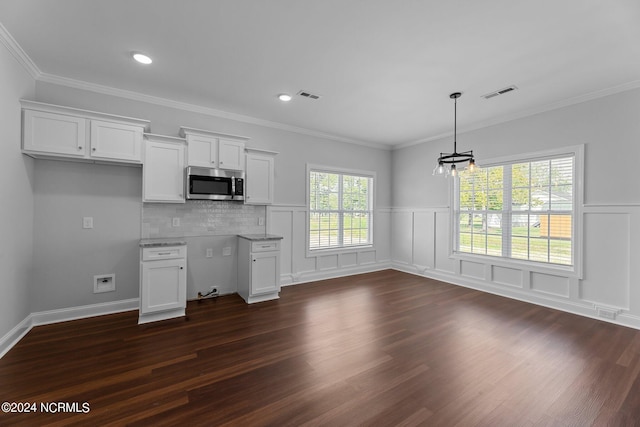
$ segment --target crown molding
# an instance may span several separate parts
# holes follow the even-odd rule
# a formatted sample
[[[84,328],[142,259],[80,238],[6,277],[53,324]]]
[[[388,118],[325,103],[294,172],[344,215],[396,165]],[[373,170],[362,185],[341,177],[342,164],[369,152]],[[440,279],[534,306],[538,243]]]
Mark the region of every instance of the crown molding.
[[[34,79],[38,79],[42,74],[41,70],[37,66],[20,46],[3,25],[0,22],[0,41],[15,58],[18,62]]]
[[[615,94],[631,90],[640,88],[640,80],[636,80],[630,82],[578,96],[570,98],[553,103],[515,113],[484,121],[462,128],[458,128],[458,134],[464,133],[519,119],[550,111],[582,103]],[[454,132],[449,132],[392,146],[392,150],[400,149],[452,136]]]
[[[212,108],[145,94],[111,87],[45,73],[41,73],[37,80],[44,82],[128,99],[197,113],[280,130],[347,143],[385,150],[391,150],[391,145],[363,141],[294,126],[253,117],[224,111]]]

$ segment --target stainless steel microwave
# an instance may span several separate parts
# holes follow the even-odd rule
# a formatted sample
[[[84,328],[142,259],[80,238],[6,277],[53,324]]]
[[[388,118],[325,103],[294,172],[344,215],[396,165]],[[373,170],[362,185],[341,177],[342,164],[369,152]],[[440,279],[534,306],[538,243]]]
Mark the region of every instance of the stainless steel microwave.
[[[241,171],[229,171],[217,169],[194,167],[187,167],[185,183],[187,199],[203,200],[229,200],[240,201],[244,200],[244,188],[245,174]]]

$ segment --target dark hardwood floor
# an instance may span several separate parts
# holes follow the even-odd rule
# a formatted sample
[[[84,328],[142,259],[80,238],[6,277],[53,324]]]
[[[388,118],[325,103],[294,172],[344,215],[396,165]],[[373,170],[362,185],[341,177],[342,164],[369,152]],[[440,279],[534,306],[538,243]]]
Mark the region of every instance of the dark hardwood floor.
[[[0,362],[0,402],[36,403],[38,413],[0,413],[0,425],[167,425],[293,426],[310,425],[348,426],[363,425],[379,426],[414,425],[441,426],[625,426],[640,425],[640,331],[626,328],[391,270],[283,288],[280,300],[247,306],[236,294],[188,304],[187,317],[138,327],[136,311],[33,328]],[[74,412],[42,413],[40,404],[66,402]],[[89,411],[83,414],[82,403],[87,402]]]

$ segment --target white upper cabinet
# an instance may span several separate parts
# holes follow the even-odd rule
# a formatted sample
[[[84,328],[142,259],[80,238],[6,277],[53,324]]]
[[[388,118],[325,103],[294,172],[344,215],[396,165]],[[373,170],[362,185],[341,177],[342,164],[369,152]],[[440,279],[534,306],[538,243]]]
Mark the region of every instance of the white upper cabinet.
[[[218,147],[219,169],[244,170],[244,155],[245,143],[233,140],[220,138],[218,141]]]
[[[63,158],[122,163],[142,164],[142,146],[143,134],[149,125],[148,121],[54,105],[30,101],[22,100],[23,116],[23,153],[34,157]]]
[[[143,202],[185,203],[184,189],[184,176],[185,164],[184,157],[185,145],[183,139],[153,134],[146,134],[145,139],[143,173]]]
[[[86,126],[86,119],[77,117],[32,110],[24,110],[23,137],[23,147],[24,151],[47,153],[81,158],[85,156],[87,143]]]
[[[187,166],[203,167],[232,170],[244,170],[244,147],[249,138],[240,136],[230,135],[204,130],[182,127],[180,129],[180,136],[186,138],[187,144]]]
[[[204,167],[213,168],[217,168],[217,148],[216,139],[214,138],[201,137],[197,135],[186,135],[188,151],[187,158],[188,156],[188,166]]]
[[[262,205],[266,205],[273,204],[274,200],[275,159],[276,152],[271,151],[247,148],[246,161],[246,176],[245,181],[246,185],[245,192],[245,204]]]
[[[95,158],[121,160],[125,160],[133,162],[140,162],[142,159],[142,149],[143,129],[138,126],[130,125],[119,123],[91,120],[91,157]]]

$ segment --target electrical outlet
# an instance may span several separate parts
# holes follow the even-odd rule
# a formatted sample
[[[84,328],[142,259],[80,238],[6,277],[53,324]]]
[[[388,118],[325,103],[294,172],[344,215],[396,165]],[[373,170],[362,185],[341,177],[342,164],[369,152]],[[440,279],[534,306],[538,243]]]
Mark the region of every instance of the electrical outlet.
[[[259,217],[258,220],[258,225],[260,226],[264,226],[265,220],[265,218],[263,217]]]
[[[207,248],[206,251],[206,258],[212,258],[213,256],[213,249],[211,248]]]
[[[112,292],[116,290],[115,283],[115,274],[108,274],[106,275],[98,275],[94,276],[93,285],[94,291],[92,292],[97,293]]]
[[[172,226],[175,227],[179,227],[180,225],[180,219],[179,217],[176,217],[172,218]]]
[[[597,308],[597,313],[600,317],[608,319],[615,320],[616,316],[616,311],[610,309],[602,308]]]
[[[93,227],[93,217],[83,217],[83,229],[92,229]]]
[[[223,256],[230,256],[231,254],[231,247],[224,247],[223,250]]]

